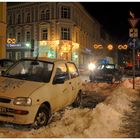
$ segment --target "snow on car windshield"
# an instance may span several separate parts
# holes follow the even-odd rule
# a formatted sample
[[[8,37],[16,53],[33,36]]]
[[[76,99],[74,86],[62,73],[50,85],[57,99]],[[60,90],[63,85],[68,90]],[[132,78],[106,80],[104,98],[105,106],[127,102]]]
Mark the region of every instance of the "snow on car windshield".
[[[41,61],[27,60],[22,60],[17,63],[4,74],[3,76],[19,79],[27,80],[31,81],[42,82],[49,82],[50,80],[51,75],[53,67],[53,63]]]

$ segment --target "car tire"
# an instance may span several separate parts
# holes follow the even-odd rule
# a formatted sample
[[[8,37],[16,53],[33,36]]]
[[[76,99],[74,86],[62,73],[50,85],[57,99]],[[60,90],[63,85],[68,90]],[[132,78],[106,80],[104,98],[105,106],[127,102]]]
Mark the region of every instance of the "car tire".
[[[50,109],[46,106],[44,104],[42,105],[41,106],[38,111],[33,124],[33,128],[35,129],[39,129],[39,128],[47,125],[50,118]]]
[[[76,108],[76,107],[80,107],[81,106],[82,96],[82,91],[79,91],[75,100],[72,104],[72,106]]]

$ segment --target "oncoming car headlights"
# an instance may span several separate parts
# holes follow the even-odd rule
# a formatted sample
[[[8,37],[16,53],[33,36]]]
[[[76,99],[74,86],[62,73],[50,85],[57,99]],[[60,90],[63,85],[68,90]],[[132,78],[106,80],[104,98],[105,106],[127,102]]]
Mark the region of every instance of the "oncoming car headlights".
[[[96,65],[94,63],[90,63],[89,65],[88,63],[88,69],[92,71],[96,68]]]
[[[14,99],[13,104],[16,105],[26,106],[30,106],[32,103],[32,102],[31,98],[27,97],[18,97]]]

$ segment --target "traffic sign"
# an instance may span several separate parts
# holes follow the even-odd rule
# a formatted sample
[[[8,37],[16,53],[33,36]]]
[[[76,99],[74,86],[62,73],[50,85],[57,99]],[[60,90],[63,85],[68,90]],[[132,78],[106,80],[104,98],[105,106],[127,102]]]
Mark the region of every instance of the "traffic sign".
[[[129,31],[129,37],[133,38],[137,38],[138,36],[138,29],[136,28],[130,28]]]
[[[132,27],[135,28],[139,20],[139,18],[132,18],[127,20],[129,21],[129,22]]]
[[[140,48],[140,40],[137,38],[129,38],[128,41],[128,46],[130,49],[134,49],[132,48],[136,49]],[[135,43],[135,44],[134,45],[134,43]]]

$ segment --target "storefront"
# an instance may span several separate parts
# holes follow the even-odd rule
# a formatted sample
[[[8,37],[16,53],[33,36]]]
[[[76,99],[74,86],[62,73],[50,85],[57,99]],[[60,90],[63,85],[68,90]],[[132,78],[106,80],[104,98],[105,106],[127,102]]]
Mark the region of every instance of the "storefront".
[[[69,60],[75,62],[77,65],[79,62],[79,44],[75,43],[76,42],[61,40],[62,41],[57,40],[55,41],[40,41],[39,50],[39,56],[41,57],[56,58],[60,59]]]

